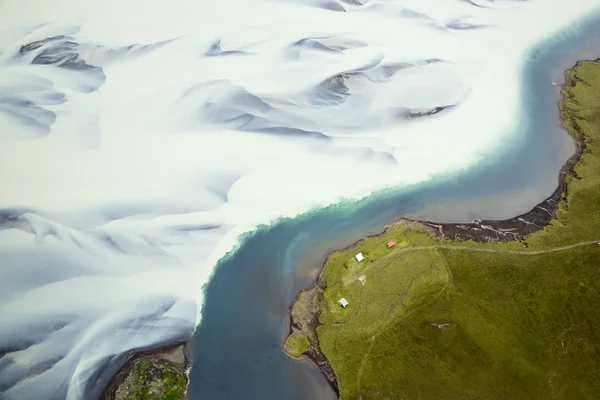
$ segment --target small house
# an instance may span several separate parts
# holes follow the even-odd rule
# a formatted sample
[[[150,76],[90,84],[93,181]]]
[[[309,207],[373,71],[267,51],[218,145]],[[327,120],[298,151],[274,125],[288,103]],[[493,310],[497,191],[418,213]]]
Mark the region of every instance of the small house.
[[[340,298],[342,299],[338,300],[338,304],[339,304],[344,308],[345,308],[349,305],[348,301],[344,298]]]
[[[387,242],[387,247],[390,248],[394,247],[396,244],[396,242],[392,240],[391,240]]]
[[[361,253],[359,253],[355,255],[355,259],[359,262],[361,262],[364,258],[363,254]]]

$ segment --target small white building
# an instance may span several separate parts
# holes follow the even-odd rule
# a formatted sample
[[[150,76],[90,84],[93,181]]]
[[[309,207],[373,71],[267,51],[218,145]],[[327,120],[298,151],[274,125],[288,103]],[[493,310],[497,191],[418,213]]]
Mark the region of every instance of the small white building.
[[[345,308],[349,305],[348,301],[344,298],[342,298],[337,302],[344,308]]]
[[[361,262],[364,258],[363,254],[361,253],[359,253],[355,255],[355,259],[359,262]]]

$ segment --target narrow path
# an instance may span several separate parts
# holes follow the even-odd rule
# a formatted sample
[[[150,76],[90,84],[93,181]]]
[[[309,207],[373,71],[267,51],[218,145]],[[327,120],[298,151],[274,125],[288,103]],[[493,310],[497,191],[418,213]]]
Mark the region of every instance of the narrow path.
[[[444,249],[467,251],[473,251],[493,253],[498,253],[522,255],[537,255],[563,251],[579,247],[596,244],[600,244],[600,240],[594,240],[543,250],[529,251],[525,250],[521,251],[517,250],[499,250],[480,248],[476,248],[465,246],[436,245],[428,246],[418,246],[398,249],[381,258],[360,272],[361,275],[381,260],[403,252],[423,250]],[[407,313],[392,321],[386,326],[369,338],[370,344],[362,359],[357,376],[357,397],[362,400],[361,389],[361,380],[364,367],[377,338],[388,329],[417,311],[422,309],[430,305],[440,297],[450,284],[450,272],[445,264],[443,264],[446,274],[446,281],[440,291],[428,302],[411,310]],[[357,279],[355,276],[348,284]]]
[[[543,250],[530,251],[524,250],[498,250],[465,246],[440,245],[422,246],[407,247],[398,249],[382,257],[375,262],[369,265],[359,272],[360,276],[383,260],[400,253],[423,250],[444,249],[481,252],[510,254],[521,255],[537,255],[568,250],[574,248],[600,243],[600,239],[583,242],[565,246]],[[349,280],[345,282],[344,287],[354,282],[359,277],[355,275]]]

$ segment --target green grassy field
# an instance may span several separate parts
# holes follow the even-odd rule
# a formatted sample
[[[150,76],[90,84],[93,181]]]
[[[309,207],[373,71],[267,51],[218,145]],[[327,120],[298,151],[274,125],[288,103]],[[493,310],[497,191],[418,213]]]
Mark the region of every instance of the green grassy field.
[[[544,229],[526,237],[527,247],[518,242],[504,243],[442,242],[424,229],[406,225],[393,225],[381,236],[367,239],[344,251],[332,254],[327,262],[319,283],[319,325],[317,332],[320,348],[337,374],[341,399],[599,399],[600,393],[600,245],[593,243],[565,249],[561,247],[600,239],[600,63],[583,62],[567,74],[567,83],[560,109],[566,127],[575,138],[585,142],[585,151],[572,176],[567,177],[568,191],[554,221]],[[367,258],[359,264],[352,257],[361,250]],[[351,303],[347,308],[340,307],[336,301],[343,296]],[[390,251],[385,244],[391,238],[399,244]]]

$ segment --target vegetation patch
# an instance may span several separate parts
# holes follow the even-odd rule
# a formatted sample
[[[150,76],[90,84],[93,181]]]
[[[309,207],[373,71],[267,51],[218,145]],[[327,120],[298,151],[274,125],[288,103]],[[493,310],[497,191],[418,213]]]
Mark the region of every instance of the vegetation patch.
[[[324,354],[335,372],[341,399],[594,399],[600,391],[600,279],[600,162],[600,63],[582,62],[568,72],[560,109],[565,127],[577,141],[581,152],[579,161],[564,177],[567,186],[554,218],[546,227],[517,241],[502,243],[477,243],[472,241],[442,240],[433,234],[430,226],[405,221],[391,226],[381,236],[368,238],[329,257],[318,281],[292,308],[292,318],[298,302],[305,322],[317,318],[310,326],[317,333],[302,332],[316,352]],[[353,257],[358,251],[366,255],[363,263],[354,262]],[[386,244],[390,239],[404,245],[388,249]],[[343,297],[349,302],[346,308],[337,301]]]
[[[186,362],[182,344],[177,344],[168,347],[140,353],[127,362],[109,383],[101,397],[102,400],[184,400],[186,394],[187,378],[185,372]]]
[[[124,381],[119,387],[116,393],[115,400],[183,400],[185,396],[186,384],[185,373],[166,361],[151,360],[137,360],[129,374]]]
[[[305,336],[298,334],[291,334],[286,340],[284,344],[284,350],[290,355],[295,358],[299,358],[308,350],[310,346],[310,342]]]

